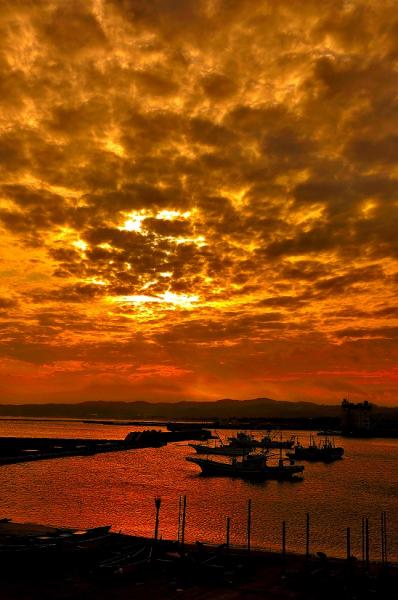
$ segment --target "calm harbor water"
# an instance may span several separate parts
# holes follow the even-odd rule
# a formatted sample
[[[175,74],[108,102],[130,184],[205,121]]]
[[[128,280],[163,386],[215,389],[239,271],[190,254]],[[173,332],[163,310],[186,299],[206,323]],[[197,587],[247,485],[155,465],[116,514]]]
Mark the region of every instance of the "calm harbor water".
[[[280,549],[281,521],[287,521],[287,550],[303,551],[305,546],[305,521],[307,511],[311,514],[311,552],[321,551],[335,555],[345,555],[345,528],[351,526],[353,553],[360,557],[361,517],[370,517],[371,559],[380,559],[380,511],[387,511],[389,557],[398,560],[398,440],[390,439],[365,440],[336,438],[345,448],[345,459],[332,464],[305,463],[304,481],[295,483],[270,481],[263,483],[254,483],[226,478],[206,478],[199,476],[197,467],[184,459],[193,451],[184,443],[175,443],[159,449],[145,449],[83,457],[74,457],[4,466],[0,467],[0,517],[9,517],[16,521],[31,521],[62,526],[88,527],[112,523],[113,530],[140,535],[152,535],[154,522],[154,496],[161,496],[160,532],[163,537],[176,538],[179,495],[187,494],[187,517],[186,536],[189,541],[199,540],[220,543],[225,539],[225,516],[231,516],[231,543],[244,545],[245,537],[247,499],[252,498],[253,514],[252,545],[257,547]],[[127,426],[108,426],[70,421],[15,421],[0,419],[0,436],[67,437],[123,439],[129,431],[142,428]],[[296,432],[304,443],[309,437],[309,432]],[[221,432],[226,437],[234,432]]]

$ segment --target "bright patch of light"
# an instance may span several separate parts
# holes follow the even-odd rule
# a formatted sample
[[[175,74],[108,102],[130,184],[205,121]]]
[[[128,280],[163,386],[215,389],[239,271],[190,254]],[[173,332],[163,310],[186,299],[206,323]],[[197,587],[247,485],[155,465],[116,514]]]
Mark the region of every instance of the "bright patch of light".
[[[374,212],[378,205],[377,202],[373,201],[374,200],[370,200],[366,202],[361,206],[361,212],[365,218],[368,218],[372,216]]]
[[[130,216],[119,229],[129,231],[142,232],[142,223],[145,219],[147,215],[139,214],[135,214]]]
[[[191,214],[190,210],[183,213],[179,212],[181,211],[171,210],[161,210],[163,211],[159,211],[156,215],[156,219],[163,220],[174,220],[178,218],[188,219]]]
[[[110,152],[122,158],[125,154],[123,146],[114,141],[110,139],[107,139],[104,145],[105,149]]]
[[[82,240],[78,239],[80,240],[73,241],[72,244],[74,247],[84,252],[85,251],[87,250],[88,246],[88,244]]]
[[[144,285],[143,285],[142,289],[145,290],[146,290],[157,283],[159,282],[156,280],[150,280]]]
[[[94,285],[105,286],[106,284],[106,282],[102,280],[95,278],[91,278],[84,281],[86,281],[86,282]]]
[[[168,291],[160,295],[162,296],[164,301],[170,303],[184,305],[199,301],[199,297],[197,295],[177,294]]]
[[[172,276],[172,272],[161,272],[158,274],[162,277],[167,278]]]
[[[117,303],[118,302],[135,303],[146,303],[161,302],[160,298],[147,295],[128,295],[126,296],[121,296],[116,298]]]
[[[168,239],[178,245],[185,243],[193,243],[199,247],[202,247],[207,245],[206,241],[204,236],[198,236],[190,238],[189,237],[185,237],[179,236],[181,237],[169,237]]]
[[[198,295],[178,294],[168,291],[157,296],[141,295],[134,295],[122,296],[115,298],[116,302],[132,303],[136,304],[147,303],[160,303],[176,305],[177,306],[188,307],[199,300]]]

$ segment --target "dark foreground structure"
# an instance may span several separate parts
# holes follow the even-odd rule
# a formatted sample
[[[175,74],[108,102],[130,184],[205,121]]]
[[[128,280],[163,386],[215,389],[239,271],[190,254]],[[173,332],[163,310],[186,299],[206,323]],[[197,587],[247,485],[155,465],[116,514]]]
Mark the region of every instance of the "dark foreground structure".
[[[323,553],[300,555],[287,554],[284,539],[280,553],[253,551],[249,542],[245,549],[230,548],[229,542],[217,547],[199,543],[188,545],[184,543],[184,524],[180,530],[179,541],[158,540],[159,510],[157,510],[154,538],[148,539],[110,532],[108,526],[81,531],[29,524],[14,524],[4,519],[0,524],[0,596],[3,600],[108,600],[185,598],[191,600],[215,600],[260,599],[278,600],[393,599],[397,598],[398,580],[398,567],[391,564],[373,564],[367,561],[358,561],[348,553],[346,560],[329,558]],[[157,509],[161,499],[157,499]]]

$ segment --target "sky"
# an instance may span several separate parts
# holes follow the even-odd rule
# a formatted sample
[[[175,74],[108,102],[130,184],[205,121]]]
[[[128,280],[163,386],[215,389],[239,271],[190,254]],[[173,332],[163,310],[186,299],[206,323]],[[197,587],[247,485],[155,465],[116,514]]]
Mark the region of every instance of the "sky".
[[[0,0],[0,403],[100,400],[182,401],[264,397],[338,404],[344,396],[386,405],[398,405],[398,94],[398,17],[396,0],[150,0]]]

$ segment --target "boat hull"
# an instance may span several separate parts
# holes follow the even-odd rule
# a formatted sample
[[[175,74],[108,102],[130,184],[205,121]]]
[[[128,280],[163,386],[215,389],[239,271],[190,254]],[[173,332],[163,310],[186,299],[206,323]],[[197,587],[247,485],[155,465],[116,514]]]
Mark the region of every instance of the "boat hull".
[[[224,476],[236,478],[240,478],[254,480],[290,480],[294,479],[303,472],[303,467],[294,465],[284,466],[266,466],[260,469],[241,466],[241,463],[231,464],[210,460],[193,457],[188,457],[185,459],[198,465],[205,476]]]
[[[321,449],[315,449],[313,450],[305,448],[303,449],[296,449],[295,452],[287,453],[288,457],[293,460],[303,460],[315,462],[332,462],[343,459],[344,451],[342,448],[334,448],[333,451],[324,451]]]
[[[290,449],[292,448],[294,444],[294,440],[279,441],[275,440],[271,440],[269,441],[264,441],[260,443],[259,447],[267,449]]]

